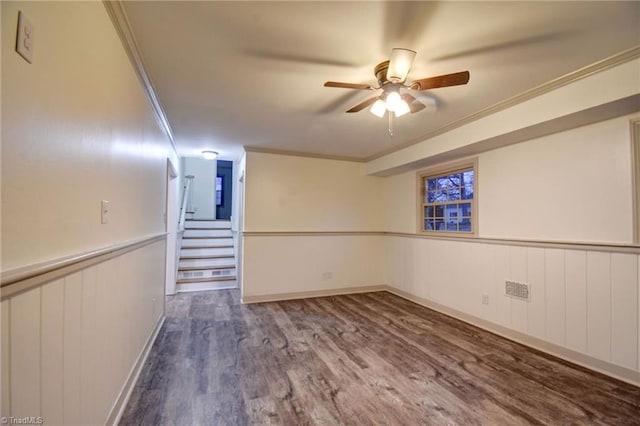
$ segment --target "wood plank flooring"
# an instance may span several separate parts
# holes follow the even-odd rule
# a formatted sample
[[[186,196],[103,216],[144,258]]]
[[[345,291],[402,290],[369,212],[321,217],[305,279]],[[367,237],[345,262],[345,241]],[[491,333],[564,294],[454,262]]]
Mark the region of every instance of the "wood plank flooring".
[[[377,424],[400,425],[574,425],[579,424],[640,425],[640,389],[530,349],[384,292],[249,305],[240,305],[238,289],[211,292],[178,294],[167,299],[167,317],[122,417],[121,424],[174,425],[364,425]]]

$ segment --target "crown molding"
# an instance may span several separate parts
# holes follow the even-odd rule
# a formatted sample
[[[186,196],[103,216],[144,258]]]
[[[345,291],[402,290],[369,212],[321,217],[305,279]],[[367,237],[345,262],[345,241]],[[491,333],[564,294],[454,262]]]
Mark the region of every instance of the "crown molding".
[[[532,99],[582,79],[638,58],[640,57],[640,45],[623,51],[604,59],[574,71],[533,88],[450,123],[422,136],[418,139],[392,147],[364,159],[365,162],[369,162],[417,144],[465,125]]]
[[[177,156],[178,152],[171,127],[157,95],[149,74],[148,74],[134,35],[124,9],[122,0],[103,0],[102,2],[111,20],[114,27],[120,38],[124,48],[142,85],[160,126],[168,138]]]
[[[243,146],[245,152],[250,152],[272,154],[290,156],[311,158],[353,162],[363,163],[367,161],[365,158],[344,156],[320,154],[316,153],[310,153],[298,151],[283,150],[277,149],[253,146]]]

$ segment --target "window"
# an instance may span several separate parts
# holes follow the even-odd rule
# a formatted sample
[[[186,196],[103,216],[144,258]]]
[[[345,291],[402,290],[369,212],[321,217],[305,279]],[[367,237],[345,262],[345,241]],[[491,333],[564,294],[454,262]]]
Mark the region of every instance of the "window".
[[[475,163],[466,163],[466,164],[436,171],[419,173],[420,189],[419,215],[420,221],[420,232],[429,233],[465,235],[475,235],[476,231],[475,208],[476,188],[475,184],[476,170]]]
[[[216,194],[216,205],[219,206],[222,204],[222,193],[223,189],[222,187],[223,183],[223,179],[221,176],[217,176],[216,179],[216,184],[215,188]]]

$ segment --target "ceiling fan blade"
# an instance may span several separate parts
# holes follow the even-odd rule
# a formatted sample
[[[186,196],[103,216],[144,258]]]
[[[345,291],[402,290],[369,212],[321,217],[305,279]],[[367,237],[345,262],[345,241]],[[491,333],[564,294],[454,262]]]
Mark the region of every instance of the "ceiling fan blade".
[[[370,85],[364,84],[350,83],[340,82],[328,81],[324,83],[324,87],[345,88],[349,89],[364,90],[375,90],[373,89],[375,88]]]
[[[414,90],[426,90],[436,88],[468,84],[470,76],[469,71],[454,73],[421,79],[413,81],[409,86]]]
[[[386,79],[395,83],[401,83],[405,81],[410,69],[416,54],[416,52],[412,50],[401,48],[393,48],[389,62]]]
[[[426,106],[421,102],[417,99],[408,93],[403,93],[401,96],[405,102],[409,105],[410,111],[412,113],[414,113],[423,110]]]
[[[273,51],[257,49],[246,49],[244,53],[255,58],[276,61],[280,61],[305,64],[314,65],[326,66],[347,67],[351,68],[361,66],[364,64],[349,61],[345,61],[337,59],[310,55],[296,54]]]
[[[358,112],[371,105],[380,97],[378,96],[374,96],[356,105],[350,109],[345,112],[349,113]]]

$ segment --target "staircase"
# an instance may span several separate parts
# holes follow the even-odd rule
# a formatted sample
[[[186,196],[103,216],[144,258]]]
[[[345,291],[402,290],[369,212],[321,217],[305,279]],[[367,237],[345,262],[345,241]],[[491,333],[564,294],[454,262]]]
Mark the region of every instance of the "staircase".
[[[179,262],[176,291],[180,292],[235,288],[237,287],[233,241],[230,222],[219,220],[207,220],[187,219],[185,223],[185,230],[183,236]]]

